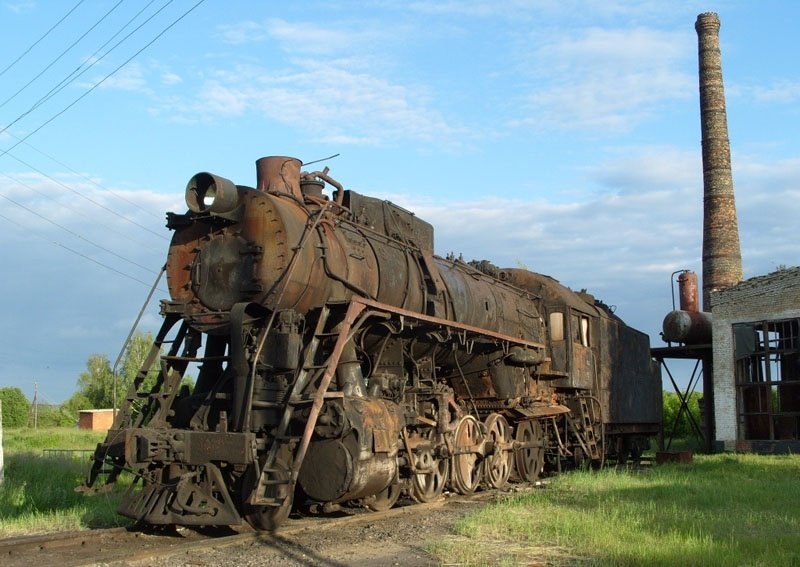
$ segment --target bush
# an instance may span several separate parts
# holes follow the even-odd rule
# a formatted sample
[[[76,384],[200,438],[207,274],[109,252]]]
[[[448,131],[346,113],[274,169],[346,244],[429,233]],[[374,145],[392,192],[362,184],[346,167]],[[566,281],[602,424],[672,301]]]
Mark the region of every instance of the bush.
[[[38,410],[38,426],[43,428],[54,427],[76,427],[77,417],[73,416],[64,406],[40,406]]]
[[[30,407],[28,400],[20,389],[15,387],[5,387],[0,389],[0,400],[2,400],[2,410],[3,426],[7,428],[23,427],[27,425]]]

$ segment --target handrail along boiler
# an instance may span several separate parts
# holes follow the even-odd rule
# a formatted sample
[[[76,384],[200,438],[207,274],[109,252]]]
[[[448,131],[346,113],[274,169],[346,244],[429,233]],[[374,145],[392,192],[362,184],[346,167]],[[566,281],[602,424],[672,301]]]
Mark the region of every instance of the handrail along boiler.
[[[433,227],[399,206],[343,188],[327,171],[301,172],[301,161],[286,156],[258,159],[256,188],[240,186],[210,173],[197,173],[186,186],[187,213],[168,213],[168,226],[174,233],[165,265],[171,299],[162,303],[163,326],[105,441],[98,445],[88,486],[102,476],[111,484],[123,469],[134,471],[136,480],[124,498],[119,512],[148,524],[231,525],[246,521],[258,529],[273,529],[285,519],[295,502],[313,502],[330,511],[343,503],[357,503],[375,510],[391,507],[403,492],[422,502],[436,499],[445,488],[467,494],[482,486],[503,487],[511,478],[532,481],[544,470],[636,455],[659,429],[661,383],[658,369],[649,356],[649,337],[625,325],[609,308],[586,293],[575,293],[549,277],[521,269],[500,270],[486,261],[468,263],[433,255]],[[199,368],[194,391],[180,384],[192,362]],[[154,388],[144,390],[144,379],[154,366],[160,371]],[[337,188],[332,199],[322,194],[326,184]]]

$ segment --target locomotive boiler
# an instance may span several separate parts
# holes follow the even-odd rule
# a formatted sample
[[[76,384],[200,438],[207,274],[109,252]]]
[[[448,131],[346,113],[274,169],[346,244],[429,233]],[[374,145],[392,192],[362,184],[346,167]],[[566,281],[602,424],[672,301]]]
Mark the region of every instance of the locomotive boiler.
[[[468,494],[483,486],[500,488],[512,479],[534,481],[543,471],[637,454],[660,428],[660,372],[649,356],[649,337],[625,325],[608,307],[584,292],[576,293],[547,276],[520,269],[499,269],[486,261],[472,262],[434,256],[433,227],[412,213],[392,203],[344,189],[327,171],[301,172],[302,162],[286,156],[258,159],[256,187],[246,187],[205,171],[192,177],[186,188],[187,213],[168,213],[168,227],[174,231],[165,267],[171,299],[162,301],[163,326],[105,441],[97,446],[88,486],[102,477],[111,484],[124,469],[135,478],[119,512],[147,524],[232,525],[246,521],[259,530],[278,526],[295,506],[309,504],[327,511],[351,503],[377,510],[391,507],[403,493],[420,502],[436,499],[445,489]],[[144,379],[154,366],[160,371],[154,387],[144,390]],[[182,383],[190,368],[197,372],[193,390]]]

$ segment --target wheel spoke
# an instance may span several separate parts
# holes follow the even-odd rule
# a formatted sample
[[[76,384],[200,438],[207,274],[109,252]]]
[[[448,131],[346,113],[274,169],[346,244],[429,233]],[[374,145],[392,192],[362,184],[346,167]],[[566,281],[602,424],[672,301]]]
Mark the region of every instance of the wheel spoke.
[[[394,483],[387,487],[382,491],[376,494],[370,499],[366,505],[367,509],[378,512],[388,510],[394,506],[398,499],[402,491],[402,486],[398,483]]]
[[[456,428],[454,438],[454,454],[451,458],[452,480],[453,489],[457,492],[463,494],[469,494],[475,491],[479,485],[483,476],[483,456],[478,452],[484,438],[480,423],[474,416],[466,415],[461,420]]]
[[[515,440],[527,446],[523,446],[516,451],[515,457],[518,474],[523,481],[531,482],[536,480],[539,476],[542,470],[544,462],[544,436],[542,427],[539,421],[534,420],[522,422],[518,425]]]
[[[449,461],[445,459],[440,459],[435,456],[434,447],[432,443],[427,446],[421,446],[415,451],[416,467],[424,472],[412,474],[410,485],[412,498],[418,502],[430,502],[437,499],[441,494],[449,476]],[[434,435],[432,431],[423,436],[430,441]]]
[[[507,482],[512,470],[512,452],[510,448],[511,432],[508,422],[501,414],[493,413],[487,418],[485,423],[488,440],[492,442],[494,448],[491,453],[487,454],[484,464],[484,475],[486,484],[491,488],[502,488]]]

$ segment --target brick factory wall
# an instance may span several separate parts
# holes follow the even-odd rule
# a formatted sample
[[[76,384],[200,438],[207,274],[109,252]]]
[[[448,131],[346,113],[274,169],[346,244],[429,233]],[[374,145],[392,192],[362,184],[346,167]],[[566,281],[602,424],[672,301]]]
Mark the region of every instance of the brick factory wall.
[[[737,438],[737,403],[734,370],[734,349],[732,325],[738,323],[749,323],[763,321],[772,321],[800,317],[800,266],[745,280],[734,287],[711,293],[711,302],[713,319],[714,405],[717,444],[728,450],[734,450]]]

